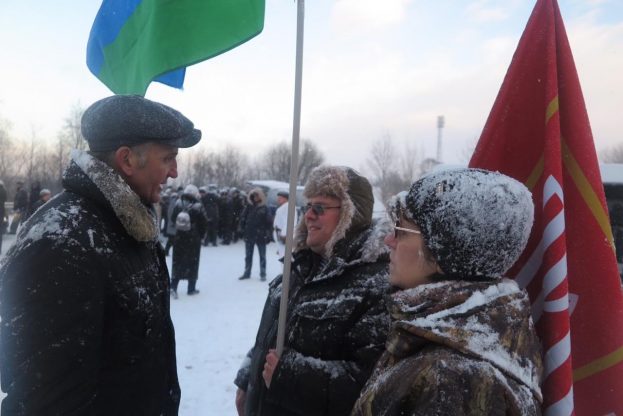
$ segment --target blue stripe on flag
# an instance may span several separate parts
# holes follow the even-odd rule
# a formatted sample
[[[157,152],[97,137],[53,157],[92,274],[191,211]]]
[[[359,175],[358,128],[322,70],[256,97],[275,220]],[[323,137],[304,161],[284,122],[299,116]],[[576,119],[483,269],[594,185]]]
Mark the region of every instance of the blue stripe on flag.
[[[104,63],[104,55],[103,51],[106,46],[113,43],[123,26],[138,6],[144,0],[104,0],[96,17],[90,34],[87,46],[87,65],[93,74],[98,75]]]
[[[185,77],[185,72],[186,68],[185,67],[160,75],[153,80],[169,86],[175,88],[182,89]]]

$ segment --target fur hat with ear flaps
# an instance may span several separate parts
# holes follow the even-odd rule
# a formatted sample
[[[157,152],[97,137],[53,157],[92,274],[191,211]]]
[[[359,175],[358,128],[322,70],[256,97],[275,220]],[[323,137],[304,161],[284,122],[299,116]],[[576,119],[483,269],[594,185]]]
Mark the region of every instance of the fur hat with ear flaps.
[[[325,257],[331,257],[335,244],[350,234],[354,234],[369,227],[372,223],[372,215],[374,200],[371,186],[368,180],[351,168],[339,166],[319,166],[312,171],[305,186],[304,195],[307,199],[318,196],[324,196],[335,197],[341,201],[340,217],[337,227],[332,236],[325,246]],[[297,227],[296,238],[296,251],[307,248],[306,244],[307,228],[303,218]]]
[[[494,279],[500,278],[516,261],[526,246],[533,223],[534,207],[530,191],[521,183],[503,174],[479,169],[458,169],[431,173],[415,182],[403,198],[402,214],[420,227],[426,244],[443,272],[450,277],[466,280],[482,277]]]

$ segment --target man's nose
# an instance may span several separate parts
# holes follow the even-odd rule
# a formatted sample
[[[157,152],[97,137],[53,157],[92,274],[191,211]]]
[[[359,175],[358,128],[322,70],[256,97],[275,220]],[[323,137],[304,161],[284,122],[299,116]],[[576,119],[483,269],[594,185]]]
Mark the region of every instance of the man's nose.
[[[177,162],[175,161],[172,165],[170,170],[169,171],[168,176],[172,178],[176,178],[178,176],[177,167]]]

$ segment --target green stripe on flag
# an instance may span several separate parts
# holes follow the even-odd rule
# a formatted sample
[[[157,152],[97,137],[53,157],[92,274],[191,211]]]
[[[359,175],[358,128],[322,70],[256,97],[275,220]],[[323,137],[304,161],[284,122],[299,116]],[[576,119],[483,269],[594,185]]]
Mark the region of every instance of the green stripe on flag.
[[[105,63],[98,77],[117,94],[144,94],[150,82],[156,77],[164,73],[194,64],[227,51],[245,42],[260,33],[263,29],[265,0],[143,0],[121,30],[114,42],[106,47],[104,51]]]

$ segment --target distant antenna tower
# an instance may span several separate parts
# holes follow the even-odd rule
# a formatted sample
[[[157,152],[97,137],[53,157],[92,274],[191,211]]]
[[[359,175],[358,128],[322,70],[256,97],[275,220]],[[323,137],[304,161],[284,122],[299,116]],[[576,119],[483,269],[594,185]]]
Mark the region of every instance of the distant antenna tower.
[[[440,115],[437,119],[438,136],[437,147],[437,160],[440,164],[442,161],[442,130],[444,126],[445,122],[444,116]]]

